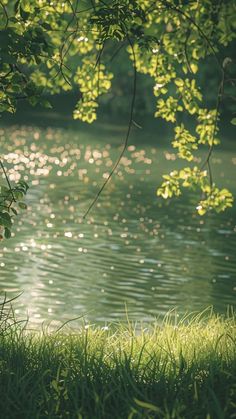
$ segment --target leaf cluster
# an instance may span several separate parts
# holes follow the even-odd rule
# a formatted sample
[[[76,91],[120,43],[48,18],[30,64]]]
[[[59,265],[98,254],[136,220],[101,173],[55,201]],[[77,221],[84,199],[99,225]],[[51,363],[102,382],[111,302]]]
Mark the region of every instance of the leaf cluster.
[[[25,181],[21,180],[13,187],[9,184],[8,186],[0,185],[0,239],[1,241],[4,237],[8,239],[11,237],[11,232],[14,220],[14,216],[18,215],[19,208],[24,210],[27,209],[27,205],[24,200],[28,189],[28,185]]]

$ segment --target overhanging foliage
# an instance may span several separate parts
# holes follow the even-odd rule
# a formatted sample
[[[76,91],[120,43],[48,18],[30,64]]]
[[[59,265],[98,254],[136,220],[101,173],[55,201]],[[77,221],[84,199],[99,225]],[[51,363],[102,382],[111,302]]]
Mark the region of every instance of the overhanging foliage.
[[[229,0],[225,2],[208,0],[196,1],[175,0],[171,1],[131,0],[91,0],[86,1],[72,0],[55,1],[41,0],[0,0],[0,112],[15,112],[20,100],[25,99],[33,106],[39,104],[50,108],[50,104],[44,96],[78,88],[78,101],[74,111],[74,118],[90,123],[96,119],[99,98],[111,89],[114,75],[111,70],[111,62],[118,57],[121,49],[126,49],[133,68],[133,96],[131,101],[128,128],[122,151],[109,177],[98,193],[88,210],[93,206],[99,195],[116,168],[126,149],[133,121],[137,80],[137,73],[146,74],[153,82],[153,93],[156,98],[156,108],[155,117],[161,118],[173,125],[173,138],[172,145],[180,158],[188,161],[190,165],[180,170],[175,170],[164,176],[164,181],[156,193],[164,198],[181,195],[183,188],[198,189],[200,198],[196,206],[198,213],[202,215],[209,210],[221,211],[232,205],[233,199],[232,195],[225,187],[221,190],[215,185],[210,166],[213,149],[220,142],[217,137],[221,106],[225,93],[229,87],[232,93],[235,89],[235,65],[231,56],[219,59],[219,51],[234,41],[236,34],[236,6],[234,0]],[[198,74],[201,70],[201,62],[211,55],[212,63],[212,74],[218,77],[218,88],[215,109],[208,109],[205,104],[204,93],[198,85]],[[8,194],[0,194],[2,213],[11,213],[13,188],[8,184]],[[206,152],[205,160],[198,164],[195,156],[200,148],[205,148]],[[191,121],[192,130],[179,120],[182,113],[188,114]]]

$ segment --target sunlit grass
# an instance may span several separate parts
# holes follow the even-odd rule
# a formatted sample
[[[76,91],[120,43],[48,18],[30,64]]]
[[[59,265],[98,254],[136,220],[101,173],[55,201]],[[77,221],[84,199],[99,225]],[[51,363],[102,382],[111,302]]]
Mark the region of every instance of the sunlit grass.
[[[235,418],[236,406],[236,321],[233,312],[224,317],[217,316],[208,310],[201,314],[186,316],[178,320],[174,315],[168,315],[162,324],[154,323],[146,327],[129,323],[100,328],[93,326],[83,326],[78,330],[63,328],[57,331],[33,333],[17,325],[10,326],[4,318],[0,339],[0,411],[3,418],[71,418],[105,419],[110,418],[208,418]]]

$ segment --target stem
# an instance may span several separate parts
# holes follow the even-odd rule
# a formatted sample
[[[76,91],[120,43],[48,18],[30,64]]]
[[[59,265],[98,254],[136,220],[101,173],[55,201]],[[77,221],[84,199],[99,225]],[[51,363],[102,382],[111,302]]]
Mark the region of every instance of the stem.
[[[214,128],[213,130],[211,142],[207,157],[206,158],[200,169],[201,171],[207,164],[208,168],[209,176],[210,180],[210,184],[212,187],[213,182],[211,168],[210,163],[210,159],[213,151],[214,145],[214,141],[217,125],[217,121],[219,113],[219,109],[224,90],[225,76],[225,70],[222,66],[222,77],[219,85],[217,98],[216,107],[216,112],[214,124]]]
[[[10,181],[7,174],[4,166],[2,162],[2,160],[0,160],[0,165],[4,174],[6,180],[10,191],[12,196],[13,201],[11,202],[15,202],[15,198],[13,192],[10,182]]]
[[[108,177],[103,184],[94,198],[83,216],[84,220],[85,219],[97,201],[99,197],[116,170],[126,150],[131,131],[131,130],[133,123],[133,119],[134,109],[136,94],[137,76],[136,63],[136,58],[133,45],[129,37],[127,36],[128,41],[131,48],[133,57],[134,65],[133,86],[133,91],[130,109],[130,113],[128,126],[126,135],[122,150]]]
[[[172,4],[167,1],[163,1],[163,2],[166,6],[168,8],[180,14],[186,18],[188,20],[197,28],[199,33],[205,40],[209,47],[213,53],[215,59],[220,69],[223,70],[223,67],[219,61],[215,50],[209,38],[208,37],[201,28],[195,21],[193,18],[177,7],[172,5]]]

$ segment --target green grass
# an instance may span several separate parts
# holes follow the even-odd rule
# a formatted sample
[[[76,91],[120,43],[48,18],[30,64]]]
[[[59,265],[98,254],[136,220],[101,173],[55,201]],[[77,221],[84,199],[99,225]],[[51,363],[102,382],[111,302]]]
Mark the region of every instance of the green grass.
[[[233,313],[224,317],[216,316],[209,311],[196,315],[185,316],[177,322],[171,315],[165,319],[162,325],[154,324],[144,327],[130,324],[113,326],[106,328],[80,326],[79,330],[74,330],[33,333],[16,324],[12,325],[4,318],[1,323],[0,346],[0,417],[4,419],[66,418],[91,419],[125,418],[129,419],[144,418],[188,418],[211,419],[236,418],[236,320]]]

